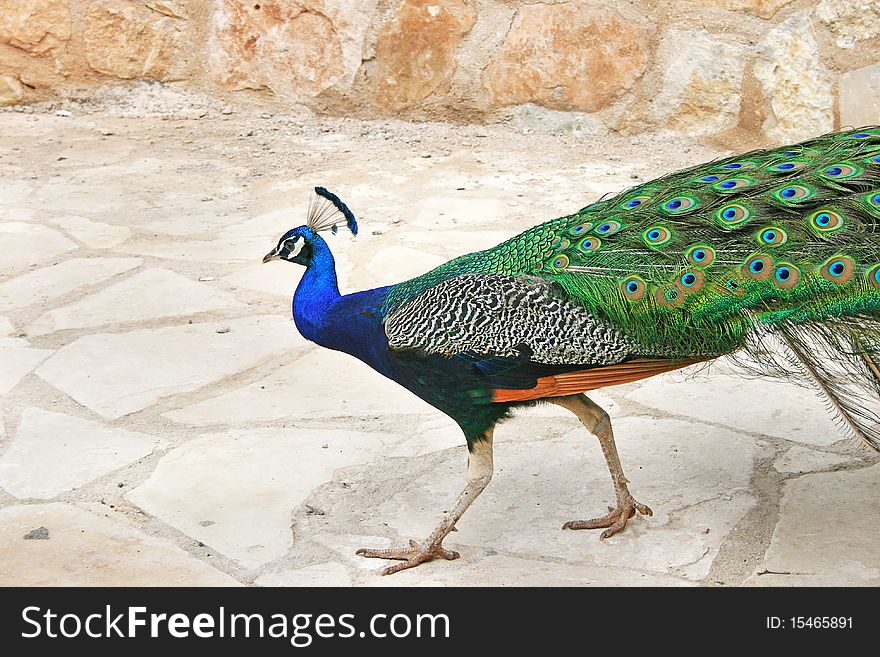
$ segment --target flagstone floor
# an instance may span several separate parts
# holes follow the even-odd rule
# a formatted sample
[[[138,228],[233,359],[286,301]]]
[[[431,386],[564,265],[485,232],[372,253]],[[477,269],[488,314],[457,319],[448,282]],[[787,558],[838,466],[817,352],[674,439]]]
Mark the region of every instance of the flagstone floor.
[[[611,413],[632,492],[655,511],[605,542],[592,532],[561,531],[563,521],[600,514],[614,497],[600,449],[574,418],[555,406],[525,412],[497,430],[496,477],[445,543],[463,555],[457,562],[436,561],[387,578],[375,574],[381,563],[355,556],[356,548],[392,545],[427,534],[462,485],[467,452],[453,422],[355,360],[303,341],[290,319],[290,298],[301,271],[286,263],[259,264],[284,231],[303,222],[312,186],[323,185],[340,195],[361,219],[361,235],[331,237],[343,292],[391,283],[423,272],[461,253],[488,247],[532,225],[669,170],[724,155],[719,149],[672,138],[546,133],[539,125],[461,126],[314,118],[304,111],[235,108],[174,96],[156,106],[126,103],[117,96],[113,103],[83,102],[0,112],[0,580],[2,585],[786,585],[879,585],[880,572],[880,459],[842,436],[820,401],[808,390],[777,382],[738,378],[720,366],[600,391],[595,397]]]

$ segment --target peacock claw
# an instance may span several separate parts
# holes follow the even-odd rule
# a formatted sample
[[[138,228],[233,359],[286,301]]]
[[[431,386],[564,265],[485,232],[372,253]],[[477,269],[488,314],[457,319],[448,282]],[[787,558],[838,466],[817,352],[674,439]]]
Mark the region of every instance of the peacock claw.
[[[410,540],[407,548],[374,549],[362,548],[357,550],[355,554],[368,558],[377,558],[401,560],[402,563],[387,567],[381,570],[381,575],[389,575],[418,565],[426,561],[439,557],[449,560],[460,558],[460,553],[445,548],[438,544],[424,548],[414,540]]]
[[[644,516],[652,516],[654,512],[647,506],[637,502],[631,497],[627,497],[615,507],[608,506],[609,511],[606,515],[588,520],[578,520],[566,522],[562,528],[573,530],[607,528],[600,534],[600,539],[605,539],[617,533],[625,527],[628,520],[634,516],[637,511]]]

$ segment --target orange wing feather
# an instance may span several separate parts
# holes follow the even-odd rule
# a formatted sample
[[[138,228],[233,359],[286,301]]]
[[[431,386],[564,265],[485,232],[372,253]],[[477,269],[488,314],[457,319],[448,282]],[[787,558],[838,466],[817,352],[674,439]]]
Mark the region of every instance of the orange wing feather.
[[[535,388],[524,390],[494,389],[493,402],[525,401],[551,397],[572,395],[599,388],[628,383],[685,367],[703,361],[702,359],[669,360],[657,359],[637,359],[614,365],[601,367],[538,378]]]

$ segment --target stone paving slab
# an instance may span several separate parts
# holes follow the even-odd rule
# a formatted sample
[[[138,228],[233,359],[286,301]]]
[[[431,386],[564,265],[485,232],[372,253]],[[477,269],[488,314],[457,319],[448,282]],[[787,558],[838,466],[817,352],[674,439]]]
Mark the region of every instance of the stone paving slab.
[[[880,534],[880,464],[856,470],[807,474],[786,483],[780,511],[780,517],[761,567],[747,582],[754,585],[817,586],[880,586],[880,554],[877,549],[877,538]]]
[[[736,377],[718,373],[709,375],[674,372],[650,379],[628,395],[628,398],[655,409],[669,413],[678,413],[747,432],[767,435],[807,444],[828,445],[840,440],[841,436],[824,403],[813,390],[774,380]],[[756,406],[749,401],[758,398],[766,401]]]
[[[95,258],[75,258],[37,269],[25,274],[0,283],[0,307],[3,311],[51,301],[83,286],[98,284],[112,277],[139,267],[143,261],[138,258]]]
[[[132,230],[125,226],[118,226],[89,219],[84,217],[74,216],[51,217],[51,222],[62,228],[75,238],[88,246],[100,249],[116,247],[125,242],[132,234]]]
[[[291,364],[279,368],[268,376],[228,393],[164,414],[177,422],[199,426],[219,422],[234,423],[302,418],[321,418],[353,415],[364,416],[386,413],[431,413],[433,408],[397,384],[379,375],[364,364],[343,353],[324,349],[311,348]],[[331,373],[345,371],[345,376],[336,377]]]
[[[54,351],[46,349],[38,349],[18,344],[0,344],[0,361],[2,365],[0,369],[0,394],[8,393],[29,373],[49,356]]]
[[[242,304],[228,293],[207,284],[197,282],[167,269],[155,268],[144,270],[71,304],[54,309],[41,316],[28,327],[29,335],[39,335],[59,330],[81,328],[121,323],[136,323],[155,319],[194,315],[214,310],[241,308]]]
[[[49,499],[128,464],[151,453],[156,443],[155,437],[120,429],[108,428],[97,422],[36,408],[28,408],[22,413],[17,431],[11,443],[0,457],[0,486],[15,497]]]
[[[77,248],[75,243],[56,230],[45,226],[19,222],[2,222],[0,226],[0,253],[4,253],[0,263],[0,277],[5,277],[24,268],[45,263],[49,259]]]
[[[313,489],[330,480],[336,470],[373,459],[373,453],[396,442],[396,436],[353,431],[263,429],[212,434],[191,440],[162,457],[150,479],[127,495],[128,499],[150,513],[247,567],[256,567],[284,555],[291,548],[290,516],[294,508],[304,501]]]
[[[171,542],[151,536],[122,522],[97,515],[72,504],[52,503],[50,504],[11,506],[0,509],[0,586],[235,586],[239,584],[230,576],[191,556]],[[24,540],[25,535],[40,527],[48,529],[48,538],[40,540]]]
[[[111,334],[98,334],[81,337],[62,349],[38,369],[37,375],[105,418],[114,419],[142,409],[165,396],[193,390],[284,353],[302,342],[291,321],[278,316],[258,316],[218,322],[211,322]]]

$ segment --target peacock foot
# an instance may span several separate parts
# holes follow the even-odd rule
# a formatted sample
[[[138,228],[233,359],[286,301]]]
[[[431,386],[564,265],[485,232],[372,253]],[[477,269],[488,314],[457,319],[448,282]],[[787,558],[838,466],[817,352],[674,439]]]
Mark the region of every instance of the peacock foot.
[[[387,567],[381,571],[381,575],[389,575],[418,565],[426,561],[439,557],[449,560],[459,559],[459,553],[444,548],[439,542],[423,547],[414,540],[410,540],[407,548],[373,549],[362,548],[357,550],[355,554],[368,558],[376,558],[402,560],[402,563]]]
[[[589,520],[578,520],[566,522],[562,529],[574,529],[572,530],[608,528],[600,535],[600,539],[606,539],[623,529],[626,525],[628,520],[634,516],[637,511],[644,516],[652,516],[653,512],[648,506],[638,503],[631,495],[627,495],[618,501],[617,507],[608,507],[609,511],[606,515]]]

